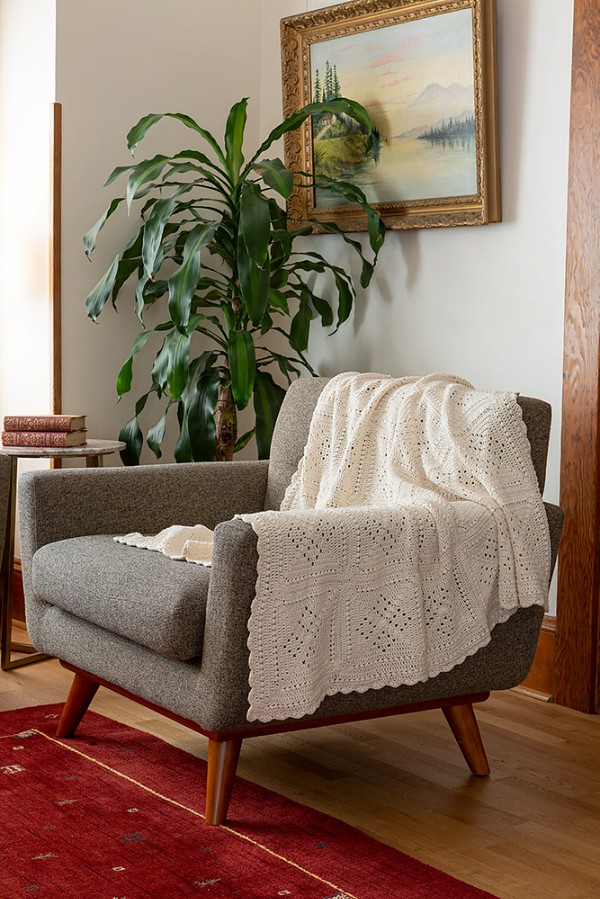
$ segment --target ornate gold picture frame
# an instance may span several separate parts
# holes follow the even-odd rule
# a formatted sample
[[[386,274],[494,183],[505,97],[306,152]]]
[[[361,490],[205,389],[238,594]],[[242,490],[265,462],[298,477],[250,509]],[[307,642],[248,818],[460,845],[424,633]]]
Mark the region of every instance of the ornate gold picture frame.
[[[367,157],[357,153],[350,123],[324,116],[307,121],[303,128],[286,136],[285,153],[287,167],[299,172],[332,174],[359,185],[392,230],[484,224],[501,220],[495,44],[495,0],[357,0],[281,20],[283,99],[285,116],[312,102],[344,95],[366,106],[376,128],[374,145]],[[342,205],[316,189],[299,189],[291,196],[289,209],[294,218],[333,220],[346,231],[366,230],[366,220],[357,206]]]

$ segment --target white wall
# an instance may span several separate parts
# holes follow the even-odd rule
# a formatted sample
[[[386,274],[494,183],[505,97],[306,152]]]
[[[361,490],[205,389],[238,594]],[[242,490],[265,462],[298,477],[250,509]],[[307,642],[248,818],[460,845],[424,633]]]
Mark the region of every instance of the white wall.
[[[0,0],[0,422],[5,414],[22,413],[42,413],[51,411],[49,332],[49,243],[50,107],[54,93],[54,3],[47,0]]]
[[[51,412],[50,349],[50,312],[49,281],[51,104],[54,98],[54,0],[0,0],[0,425],[7,414],[41,414]],[[48,467],[48,461],[19,460],[19,473],[27,469]]]
[[[137,223],[129,223],[125,213],[101,235],[91,263],[83,256],[82,237],[125,183],[119,182],[104,190],[102,184],[114,166],[131,163],[125,140],[129,128],[148,112],[186,112],[221,138],[229,107],[243,96],[250,96],[248,137],[257,140],[259,124],[260,23],[256,4],[221,2],[214,0],[101,0],[57,0],[57,99],[63,107],[62,308],[63,409],[87,412],[90,436],[115,439],[121,427],[133,413],[133,403],[125,399],[116,406],[115,378],[139,329],[131,304],[121,299],[118,314],[107,308],[95,325],[86,317],[84,300]],[[191,131],[170,120],[157,126],[138,147],[135,159],[198,146]],[[149,379],[139,384],[139,394],[148,389]],[[118,457],[107,457],[107,464],[118,464]],[[144,461],[155,459],[148,451]]]

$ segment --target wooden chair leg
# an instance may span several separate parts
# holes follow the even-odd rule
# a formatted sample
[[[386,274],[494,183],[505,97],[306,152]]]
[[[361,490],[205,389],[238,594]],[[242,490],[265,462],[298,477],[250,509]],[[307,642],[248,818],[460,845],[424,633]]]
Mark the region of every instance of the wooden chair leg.
[[[486,776],[490,774],[490,770],[474,711],[471,704],[444,706],[443,712],[464,757],[472,773],[481,776]]]
[[[209,737],[206,806],[206,823],[210,825],[219,825],[224,823],[226,818],[242,742],[241,739],[218,741]]]
[[[95,695],[100,685],[89,678],[80,671],[75,676],[56,731],[56,737],[72,737]]]

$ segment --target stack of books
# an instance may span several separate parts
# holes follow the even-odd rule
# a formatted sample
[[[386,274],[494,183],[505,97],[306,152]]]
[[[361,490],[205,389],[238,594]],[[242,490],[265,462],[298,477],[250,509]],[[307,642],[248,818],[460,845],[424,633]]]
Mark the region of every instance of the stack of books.
[[[4,416],[4,429],[2,433],[2,445],[9,447],[26,447],[59,448],[82,446],[86,444],[86,417],[82,415],[44,415],[40,416]]]

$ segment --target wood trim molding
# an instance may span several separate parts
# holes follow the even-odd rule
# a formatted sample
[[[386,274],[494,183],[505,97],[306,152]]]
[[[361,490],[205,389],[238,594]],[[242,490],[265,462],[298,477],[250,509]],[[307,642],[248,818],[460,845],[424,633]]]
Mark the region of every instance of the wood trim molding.
[[[574,0],[574,15],[567,232],[561,469],[561,505],[565,513],[565,524],[559,557],[555,680],[555,698],[558,703],[584,712],[596,712],[598,696],[598,666],[600,563],[600,349],[599,345],[600,323],[600,124],[600,6],[596,0]]]
[[[544,618],[532,667],[528,676],[515,690],[546,702],[554,701],[554,676],[555,656],[556,620],[555,616],[545,615]]]
[[[62,306],[61,302],[62,292],[62,222],[61,218],[62,202],[62,104],[53,102],[51,109],[50,208],[51,212],[49,257],[50,261],[49,281],[50,285],[50,339],[51,369],[50,373],[51,409],[54,414],[62,414]],[[50,468],[55,469],[62,467],[62,459],[50,459]]]
[[[62,105],[54,102],[51,107],[51,141],[50,208],[51,212],[50,231],[50,301],[51,305],[50,316],[51,366],[51,404],[53,413],[58,414],[62,413],[61,314],[61,208],[62,186]]]

